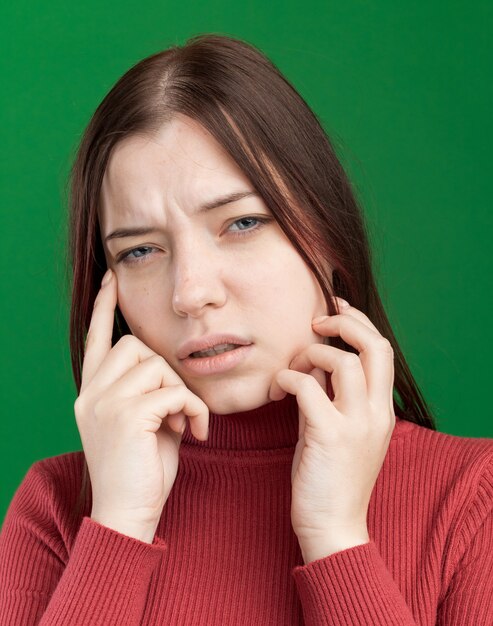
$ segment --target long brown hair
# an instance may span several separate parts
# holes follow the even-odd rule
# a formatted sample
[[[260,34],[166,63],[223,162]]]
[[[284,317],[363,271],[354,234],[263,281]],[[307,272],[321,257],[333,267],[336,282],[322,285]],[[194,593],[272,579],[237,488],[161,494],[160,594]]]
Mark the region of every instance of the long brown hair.
[[[118,142],[131,135],[153,133],[179,112],[196,120],[220,143],[249,178],[301,256],[317,277],[326,299],[329,314],[337,313],[330,295],[340,296],[365,313],[392,345],[394,352],[394,411],[402,418],[436,431],[433,417],[411,373],[393,333],[379,295],[374,277],[367,228],[350,183],[318,118],[297,91],[270,60],[254,46],[241,40],[218,34],[203,34],[191,38],[182,46],[174,46],[145,58],[129,69],[115,84],[97,108],[82,137],[70,175],[69,261],[73,280],[70,319],[70,345],[73,374],[79,394],[85,342],[94,303],[106,265],[98,219],[101,183],[111,151]],[[117,306],[112,344],[130,331]],[[358,352],[339,337],[329,339],[331,345],[353,352]],[[88,498],[90,486],[85,462],[81,498]]]

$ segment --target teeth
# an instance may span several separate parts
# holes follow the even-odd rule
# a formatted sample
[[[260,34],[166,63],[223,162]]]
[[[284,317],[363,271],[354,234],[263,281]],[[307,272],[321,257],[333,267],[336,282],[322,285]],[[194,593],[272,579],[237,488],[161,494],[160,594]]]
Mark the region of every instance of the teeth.
[[[208,356],[213,356],[228,351],[235,349],[239,345],[228,343],[219,344],[210,349],[205,350],[191,353],[190,357],[194,358],[198,358]]]

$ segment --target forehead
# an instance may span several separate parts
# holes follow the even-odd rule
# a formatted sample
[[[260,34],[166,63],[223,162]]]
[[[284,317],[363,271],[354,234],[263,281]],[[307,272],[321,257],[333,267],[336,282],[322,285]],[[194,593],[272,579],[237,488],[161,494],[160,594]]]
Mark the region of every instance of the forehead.
[[[221,145],[196,121],[182,115],[178,115],[152,134],[130,136],[116,144],[111,154],[102,182],[100,209],[102,219],[108,214],[126,215],[129,211],[133,215],[143,206],[149,207],[171,203],[195,206],[217,194],[219,186],[221,191],[228,191],[230,187],[237,187],[239,182],[248,187],[249,180]]]

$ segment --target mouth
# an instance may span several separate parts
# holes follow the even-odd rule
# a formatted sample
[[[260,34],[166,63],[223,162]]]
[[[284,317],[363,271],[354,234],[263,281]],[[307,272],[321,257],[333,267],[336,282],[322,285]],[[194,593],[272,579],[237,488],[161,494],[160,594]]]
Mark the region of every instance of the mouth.
[[[198,359],[217,356],[225,352],[232,351],[246,345],[251,345],[251,340],[235,334],[229,333],[216,333],[191,339],[187,341],[177,349],[176,355],[179,360],[183,360]]]
[[[244,345],[243,344],[223,343],[204,350],[192,352],[189,356],[180,361],[184,372],[194,376],[200,376],[221,375],[227,372],[236,371],[236,367],[245,367],[252,359],[254,347],[252,343]]]
[[[221,354],[225,352],[232,351],[242,346],[240,344],[226,343],[222,343],[224,344],[219,344],[208,349],[203,350],[190,353],[188,358],[198,359],[208,357],[212,357]]]

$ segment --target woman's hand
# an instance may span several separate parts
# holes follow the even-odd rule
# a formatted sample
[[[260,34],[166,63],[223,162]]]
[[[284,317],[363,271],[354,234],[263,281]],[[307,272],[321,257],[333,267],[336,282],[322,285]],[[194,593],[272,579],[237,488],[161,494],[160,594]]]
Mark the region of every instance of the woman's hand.
[[[75,416],[89,470],[93,499],[91,518],[122,533],[151,543],[164,506],[176,478],[182,429],[188,415],[194,437],[205,440],[207,436],[209,413],[207,405],[187,388],[182,380],[166,361],[133,335],[125,335],[112,347],[111,343],[115,309],[117,302],[117,281],[114,272],[111,281],[101,288],[96,299],[86,342],[80,393],[74,404]]]
[[[349,306],[336,315],[324,317],[321,321],[313,322],[313,330],[324,337],[340,335],[344,341],[358,350],[358,355],[323,344],[313,344],[298,354],[287,369],[280,370],[276,375],[270,389],[270,399],[279,401],[287,392],[296,396],[299,409],[299,440],[295,450],[291,475],[292,489],[291,522],[299,541],[305,563],[324,557],[341,550],[368,542],[367,515],[370,496],[386,455],[395,423],[393,400],[394,365],[392,346],[361,311]],[[334,393],[332,401],[326,391],[326,372],[331,374],[330,384]]]

